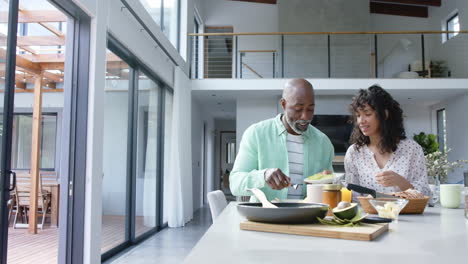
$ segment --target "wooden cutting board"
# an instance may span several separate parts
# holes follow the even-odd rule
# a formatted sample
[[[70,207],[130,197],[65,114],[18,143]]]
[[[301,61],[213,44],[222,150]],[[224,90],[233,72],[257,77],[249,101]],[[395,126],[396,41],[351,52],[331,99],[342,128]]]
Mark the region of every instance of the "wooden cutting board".
[[[378,224],[363,224],[357,227],[344,227],[330,226],[318,224],[289,225],[287,224],[272,224],[248,221],[239,223],[242,230],[246,230],[268,232],[289,234],[322,237],[343,239],[369,241],[373,240],[385,232],[388,231],[389,225],[388,223]]]

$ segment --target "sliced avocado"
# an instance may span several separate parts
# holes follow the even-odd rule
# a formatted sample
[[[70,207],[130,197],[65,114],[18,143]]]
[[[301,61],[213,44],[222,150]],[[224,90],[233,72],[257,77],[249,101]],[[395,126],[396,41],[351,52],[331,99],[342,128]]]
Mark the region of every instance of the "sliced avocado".
[[[339,208],[337,207],[332,210],[333,215],[338,218],[343,220],[345,219],[349,220],[354,218],[357,214],[358,212],[358,208],[357,203],[351,203],[350,206],[349,206],[345,208]]]

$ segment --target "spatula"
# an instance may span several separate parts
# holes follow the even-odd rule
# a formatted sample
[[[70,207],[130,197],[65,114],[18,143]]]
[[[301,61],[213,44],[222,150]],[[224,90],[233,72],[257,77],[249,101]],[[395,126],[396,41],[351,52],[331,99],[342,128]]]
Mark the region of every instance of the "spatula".
[[[264,192],[257,188],[246,189],[253,193],[262,204],[262,207],[269,208],[277,208],[277,206],[273,204],[269,201],[267,199],[264,193]]]

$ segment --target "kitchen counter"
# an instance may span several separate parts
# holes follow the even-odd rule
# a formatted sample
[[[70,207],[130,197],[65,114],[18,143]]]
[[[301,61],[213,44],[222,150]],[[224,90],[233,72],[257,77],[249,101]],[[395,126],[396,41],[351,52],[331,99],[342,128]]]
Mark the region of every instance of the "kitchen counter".
[[[421,263],[428,264],[432,263],[445,264],[468,263],[468,220],[463,216],[464,209],[449,209],[437,207],[427,208],[423,215],[400,215],[398,223],[390,223],[390,230],[373,241],[358,241],[271,233],[239,230],[239,223],[246,220],[237,211],[236,202],[231,202],[220,215],[216,222],[212,225],[186,258],[184,263],[237,263],[241,264],[250,263],[285,263],[289,264],[310,263],[389,263],[393,264],[398,263],[404,264]]]

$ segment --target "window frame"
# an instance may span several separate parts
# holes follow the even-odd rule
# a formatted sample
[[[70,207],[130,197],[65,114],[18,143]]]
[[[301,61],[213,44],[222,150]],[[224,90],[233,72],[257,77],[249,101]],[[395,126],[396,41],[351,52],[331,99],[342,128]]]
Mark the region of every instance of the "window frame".
[[[445,27],[446,25],[446,31],[454,31],[456,30],[451,30],[449,26],[450,22],[456,18],[457,16],[458,18],[458,24],[460,27],[460,21],[459,14],[460,13],[456,12],[452,15],[448,17],[450,18],[446,19]],[[446,35],[446,40],[449,40],[453,38],[459,34],[458,32],[456,33],[451,33],[447,32]]]
[[[108,43],[107,48],[127,63],[130,70],[129,99],[127,151],[127,179],[126,201],[127,206],[126,221],[126,241],[119,245],[101,254],[101,261],[104,262],[127,248],[143,241],[165,228],[166,226],[163,222],[163,203],[164,191],[163,187],[164,145],[164,139],[165,115],[164,110],[166,89],[173,93],[173,89],[159,79],[157,74],[156,74],[140,60],[131,53],[112,33],[108,32],[107,37]],[[155,227],[137,236],[135,231],[136,225],[135,221],[136,211],[136,180],[138,176],[137,167],[137,154],[138,118],[139,106],[138,102],[139,80],[140,73],[142,73],[152,81],[158,85],[159,92],[158,103],[158,120],[160,120],[157,125],[157,161],[156,159],[157,173],[156,185],[157,199],[156,209],[157,222]]]
[[[58,118],[59,118],[58,112],[45,112],[41,114],[43,115],[41,116],[54,116],[55,118],[55,134],[54,157],[54,164],[53,168],[42,168],[40,165],[40,170],[47,171],[55,171],[57,168],[56,164],[57,158],[57,146],[58,128],[59,122]],[[13,145],[16,141],[17,144],[17,138],[18,128],[15,129],[16,121],[16,117],[19,116],[33,116],[33,113],[29,112],[15,112],[13,115],[13,123],[15,124],[13,127],[12,136],[12,150],[17,148]],[[28,171],[32,168],[18,168],[13,166],[14,160],[12,156],[11,167],[11,169],[15,171]],[[44,124],[42,119],[41,124],[41,141],[40,150],[41,152],[40,155],[42,161],[42,148],[43,138],[44,134],[42,133]]]
[[[447,140],[447,132],[446,134],[447,125],[446,127],[447,112],[445,107],[441,108],[436,109],[436,126],[437,138],[437,142],[439,145],[439,149],[441,152],[445,152]],[[439,113],[443,113],[444,117],[444,120],[442,120],[443,125],[442,129],[441,127],[439,127]],[[442,145],[440,141],[440,140],[442,139],[443,140]],[[440,133],[438,132],[442,132],[443,134],[444,135],[440,135]],[[444,131],[440,131],[441,129]]]

